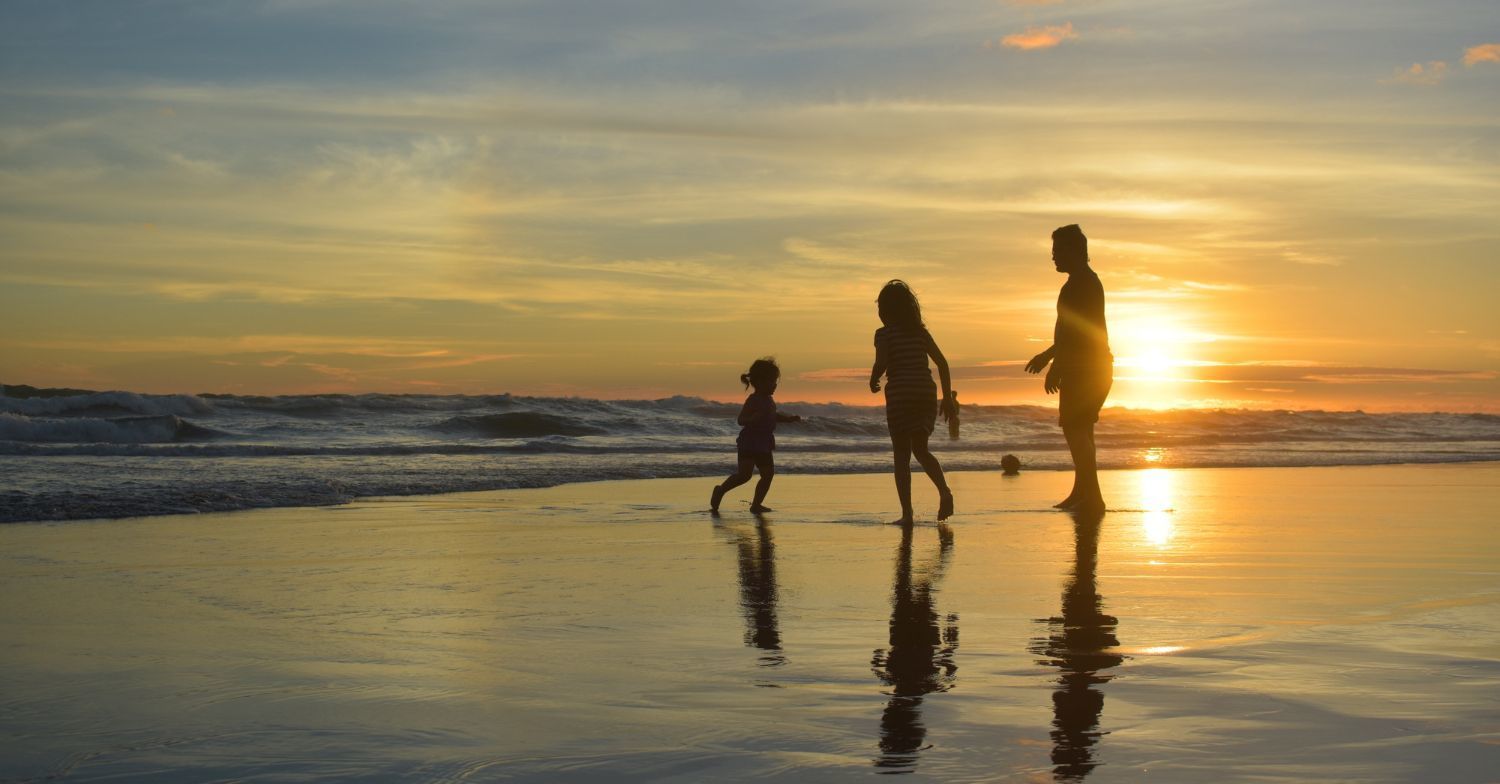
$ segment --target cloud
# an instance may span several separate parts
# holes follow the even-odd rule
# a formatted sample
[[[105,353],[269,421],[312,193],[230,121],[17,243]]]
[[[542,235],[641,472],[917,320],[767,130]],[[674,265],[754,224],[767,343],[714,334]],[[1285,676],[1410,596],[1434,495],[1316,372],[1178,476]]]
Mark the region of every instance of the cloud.
[[[1204,363],[1199,365],[1201,372],[1195,380],[1213,383],[1327,384],[1338,385],[1408,383],[1431,384],[1448,384],[1466,381],[1491,381],[1500,376],[1500,371],[1356,366],[1337,365],[1298,361],[1248,361],[1233,363]]]
[[[999,41],[1001,46],[1026,51],[1056,47],[1066,40],[1074,39],[1078,37],[1071,22],[1066,22],[1061,25],[1052,25],[1037,27],[1028,27],[1024,32],[1007,35]],[[993,49],[993,42],[989,42],[986,46]]]
[[[868,381],[869,375],[868,368],[829,368],[804,372],[799,374],[797,378],[802,381],[848,383]]]
[[[1392,77],[1382,80],[1382,84],[1405,84],[1429,86],[1438,84],[1447,76],[1448,66],[1445,61],[1430,61],[1425,64],[1415,63],[1405,69],[1398,69]]]
[[[1486,43],[1465,49],[1464,62],[1466,66],[1471,67],[1482,62],[1500,63],[1500,43]]]

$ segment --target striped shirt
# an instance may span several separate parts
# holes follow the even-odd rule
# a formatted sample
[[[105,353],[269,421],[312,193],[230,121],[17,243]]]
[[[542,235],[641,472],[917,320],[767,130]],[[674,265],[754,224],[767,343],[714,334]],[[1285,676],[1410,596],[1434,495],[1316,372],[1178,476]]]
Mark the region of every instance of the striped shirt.
[[[886,326],[876,330],[874,339],[877,350],[883,350],[886,363],[887,384],[885,389],[887,400],[929,400],[934,399],[936,386],[933,380],[928,362],[928,346],[932,339],[926,328],[919,328],[915,331],[895,326]]]

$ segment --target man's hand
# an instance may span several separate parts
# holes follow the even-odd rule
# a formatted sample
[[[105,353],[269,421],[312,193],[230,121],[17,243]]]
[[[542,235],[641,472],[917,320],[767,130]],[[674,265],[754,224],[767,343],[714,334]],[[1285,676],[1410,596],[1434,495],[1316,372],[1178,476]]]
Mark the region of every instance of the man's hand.
[[[940,412],[944,421],[949,423],[957,414],[954,402],[951,398],[944,398],[940,404]]]
[[[1055,365],[1047,374],[1044,381],[1044,388],[1047,394],[1053,394],[1059,391],[1059,383],[1061,379],[1060,375]]]
[[[1051,359],[1048,352],[1042,352],[1032,358],[1025,367],[1026,372],[1033,374],[1037,374],[1047,367]]]

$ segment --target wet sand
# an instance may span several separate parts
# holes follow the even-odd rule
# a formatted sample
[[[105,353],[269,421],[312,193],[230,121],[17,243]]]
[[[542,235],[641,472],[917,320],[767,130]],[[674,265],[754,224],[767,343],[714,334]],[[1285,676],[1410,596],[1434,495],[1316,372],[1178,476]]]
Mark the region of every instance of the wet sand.
[[[674,781],[763,778],[839,781],[897,772],[943,781],[1495,781],[1500,760],[1500,464],[1342,468],[1107,471],[1102,482],[1112,508],[1096,529],[1047,508],[1069,483],[1064,473],[955,473],[959,513],[948,526],[889,527],[895,496],[888,476],[779,476],[767,502],[779,510],[758,520],[745,510],[750,486],[732,492],[717,520],[705,512],[711,480],[653,480],[360,502],[351,506],[0,527],[0,778],[133,781],[477,780]],[[917,476],[917,509],[930,520],[937,497]]]

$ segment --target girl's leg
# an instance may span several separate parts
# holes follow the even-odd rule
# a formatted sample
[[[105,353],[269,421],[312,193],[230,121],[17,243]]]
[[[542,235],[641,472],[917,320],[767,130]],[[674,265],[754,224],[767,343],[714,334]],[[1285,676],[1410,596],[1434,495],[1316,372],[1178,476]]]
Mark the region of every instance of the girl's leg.
[[[953,514],[953,499],[952,494],[946,483],[944,472],[937,458],[931,452],[928,447],[929,434],[919,431],[911,434],[912,452],[939,492],[940,502],[937,518],[940,522]]]
[[[912,451],[911,435],[908,433],[898,434],[892,433],[892,438],[896,488],[902,511],[902,518],[896,522],[908,524],[915,520],[911,501],[911,486],[910,463]]]
[[[751,508],[751,512],[771,511],[762,504],[775,475],[773,454],[769,453],[755,457],[755,465],[761,475],[755,489]]]
[[[722,483],[714,488],[711,499],[711,509],[716,512],[724,494],[730,490],[747,482],[751,478],[754,462],[749,456],[740,455],[736,473],[732,474]]]

